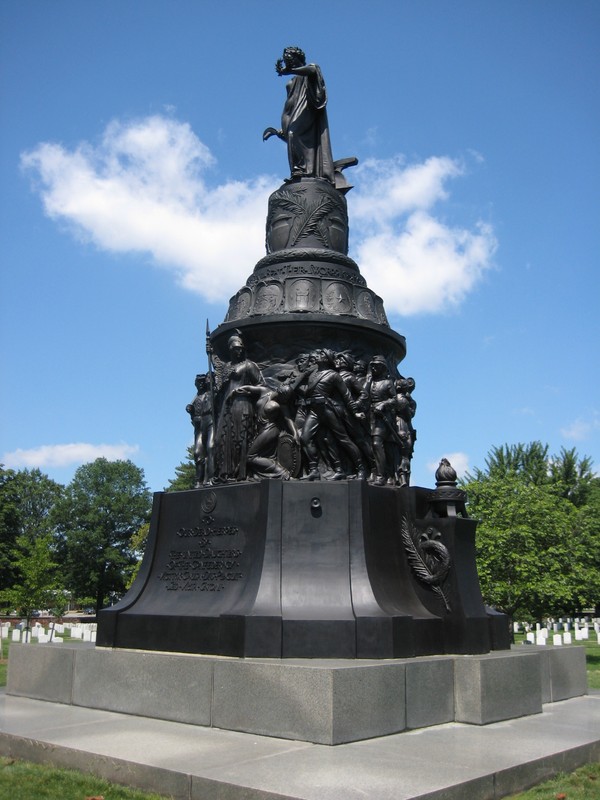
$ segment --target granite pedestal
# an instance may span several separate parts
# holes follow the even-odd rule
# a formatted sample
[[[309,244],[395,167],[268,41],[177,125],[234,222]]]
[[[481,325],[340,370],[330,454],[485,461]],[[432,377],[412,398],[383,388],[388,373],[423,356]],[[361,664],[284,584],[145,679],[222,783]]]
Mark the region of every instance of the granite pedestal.
[[[362,660],[244,659],[112,649],[81,645],[11,645],[7,693],[54,702],[329,745],[366,739],[454,721],[480,725],[542,712],[542,701],[586,694],[585,649],[581,647],[543,648],[523,646],[504,653],[368,661]]]

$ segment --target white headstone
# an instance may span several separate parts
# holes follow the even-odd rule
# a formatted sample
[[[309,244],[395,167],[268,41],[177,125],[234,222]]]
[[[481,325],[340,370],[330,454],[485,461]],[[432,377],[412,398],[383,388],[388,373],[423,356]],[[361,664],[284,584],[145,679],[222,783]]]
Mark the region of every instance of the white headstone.
[[[21,639],[21,631],[17,629],[14,629],[12,633],[12,641],[19,642]]]
[[[559,634],[554,634],[553,637],[553,645],[561,645],[563,644],[562,640],[562,636]]]
[[[62,637],[54,636],[51,641],[53,643],[63,643],[64,639]]]
[[[535,643],[535,636],[532,632],[528,632],[526,635],[526,641],[532,644]]]
[[[547,642],[547,640],[545,636],[540,633],[542,632],[538,632],[536,636],[536,642],[535,640],[536,645],[541,645],[545,646]]]
[[[580,630],[581,638],[586,640],[589,639],[589,630],[587,626],[585,626]]]
[[[572,637],[571,633],[567,631],[563,635],[563,641],[565,645],[573,643],[572,642]]]

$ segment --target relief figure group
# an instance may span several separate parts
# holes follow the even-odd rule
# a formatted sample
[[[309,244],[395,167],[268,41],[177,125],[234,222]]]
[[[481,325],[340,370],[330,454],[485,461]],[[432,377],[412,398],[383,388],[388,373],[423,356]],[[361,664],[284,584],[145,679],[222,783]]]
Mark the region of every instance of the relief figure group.
[[[393,374],[384,356],[375,354],[367,364],[350,351],[336,352],[323,347],[299,355],[290,363],[283,364],[275,377],[264,377],[260,366],[248,358],[241,335],[236,333],[228,339],[228,361],[223,361],[211,353],[211,372],[196,377],[197,395],[187,408],[194,426],[194,459],[196,467],[196,486],[262,479],[340,480],[347,479],[367,480],[376,485],[409,486],[410,466],[416,435],[412,422],[416,409],[412,393],[415,387],[414,379]]]

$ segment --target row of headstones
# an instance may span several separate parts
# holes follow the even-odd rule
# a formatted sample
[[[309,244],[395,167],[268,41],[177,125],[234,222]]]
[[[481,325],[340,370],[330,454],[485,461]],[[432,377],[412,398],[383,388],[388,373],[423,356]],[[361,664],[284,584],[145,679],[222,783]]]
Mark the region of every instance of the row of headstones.
[[[30,643],[34,638],[40,643],[53,643],[60,644],[64,642],[64,636],[68,630],[71,639],[80,639],[86,642],[96,642],[96,623],[87,623],[70,625],[51,623],[47,629],[37,622],[29,629],[22,630],[18,628],[10,631],[10,623],[0,625],[0,638],[10,638],[14,642]]]
[[[552,630],[552,645],[572,644],[573,640],[578,641],[590,640],[590,624],[587,619],[570,619],[564,622],[562,618],[555,622],[549,619],[546,627],[537,622],[534,631],[528,623],[513,622],[513,629],[516,634],[524,629],[526,636],[526,641],[531,644],[542,645],[548,644],[550,637],[550,625]],[[600,620],[596,619],[591,622],[599,645],[600,643]]]

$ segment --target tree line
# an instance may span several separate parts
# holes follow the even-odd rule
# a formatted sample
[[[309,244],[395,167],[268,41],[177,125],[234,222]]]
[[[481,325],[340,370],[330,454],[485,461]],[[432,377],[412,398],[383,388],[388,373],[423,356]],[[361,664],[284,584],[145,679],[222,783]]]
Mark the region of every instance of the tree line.
[[[460,484],[468,493],[468,514],[479,521],[476,540],[478,572],[485,603],[519,619],[538,619],[545,615],[574,614],[600,604],[600,479],[594,474],[591,459],[579,456],[575,450],[562,450],[558,456],[550,456],[547,444],[533,443],[492,447],[483,466],[466,475]],[[34,609],[47,608],[60,617],[66,607],[66,596],[97,611],[121,597],[132,582],[140,562],[147,537],[152,497],[141,469],[130,461],[111,461],[101,458],[80,467],[69,484],[62,486],[37,469],[16,471],[0,466],[0,611],[15,610],[28,617]],[[185,460],[176,467],[167,491],[192,489],[195,479],[192,447]]]
[[[586,609],[593,609],[599,614],[600,593],[600,479],[594,473],[590,457],[579,457],[575,449],[562,449],[558,455],[551,456],[547,445],[536,441],[528,444],[503,445],[491,448],[483,467],[466,476],[461,485],[468,493],[468,514],[479,520],[476,543],[478,572],[485,602],[514,618],[538,620],[545,616],[573,615]]]
[[[16,471],[0,467],[0,609],[16,610],[28,618],[34,609],[47,608],[59,616],[65,611],[67,597],[98,610],[124,594],[130,576],[141,554],[136,548],[135,535],[150,517],[151,494],[146,484],[143,471],[130,461],[110,461],[100,458],[77,469],[71,482],[66,486],[59,484],[37,469]]]

